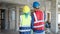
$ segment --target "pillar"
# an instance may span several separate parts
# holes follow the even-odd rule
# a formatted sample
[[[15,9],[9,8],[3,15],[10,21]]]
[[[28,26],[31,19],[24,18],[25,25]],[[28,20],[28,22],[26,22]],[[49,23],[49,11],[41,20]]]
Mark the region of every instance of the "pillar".
[[[57,0],[51,0],[51,30],[53,33],[57,33],[58,31],[58,24],[57,20],[58,12],[57,14],[58,10],[58,4]]]
[[[19,10],[19,6],[16,6],[16,20],[15,27],[16,25],[15,29],[18,30],[19,29],[18,25],[19,21],[19,16],[20,18],[19,13],[20,13]]]

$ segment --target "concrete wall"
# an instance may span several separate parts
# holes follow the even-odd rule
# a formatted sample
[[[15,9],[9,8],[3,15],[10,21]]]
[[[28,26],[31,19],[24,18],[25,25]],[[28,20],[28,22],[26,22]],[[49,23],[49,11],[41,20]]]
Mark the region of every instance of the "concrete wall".
[[[16,24],[15,20],[12,20],[12,13],[10,12],[14,11],[10,9],[15,8],[15,5],[11,5],[10,3],[10,5],[6,4],[0,4],[0,9],[5,9],[6,10],[5,13],[5,29],[8,30],[15,30],[15,22]]]
[[[60,3],[60,0],[57,1]]]

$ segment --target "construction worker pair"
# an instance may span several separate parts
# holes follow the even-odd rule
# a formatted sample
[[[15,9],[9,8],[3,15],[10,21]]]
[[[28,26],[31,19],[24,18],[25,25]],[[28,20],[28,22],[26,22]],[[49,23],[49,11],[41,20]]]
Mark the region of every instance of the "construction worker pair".
[[[36,25],[34,25],[35,23],[34,22],[35,22],[35,20],[34,19],[35,19],[35,17],[37,17],[38,14],[41,14],[42,15],[43,13],[40,12],[40,13],[37,12],[38,14],[35,16],[34,13],[32,14],[33,16],[30,15],[30,9],[29,6],[26,5],[23,7],[23,10],[22,10],[24,14],[20,15],[20,27],[19,27],[19,32],[20,34],[31,34],[31,30],[33,30],[33,33],[32,34],[45,34],[43,25],[41,25],[41,28],[37,26],[38,28],[35,28],[34,26],[41,24],[41,23],[44,23],[44,22],[39,22],[39,24],[37,23],[37,21],[36,21]],[[33,2],[33,8],[39,8],[40,5],[38,2]],[[32,18],[32,17],[34,17]],[[36,13],[35,13],[36,14]],[[43,17],[43,16],[42,16]],[[34,19],[33,18],[34,18]],[[40,20],[40,19],[39,19]],[[43,20],[43,19],[42,19]],[[32,25],[32,26],[31,26]],[[32,28],[31,28],[32,27]]]

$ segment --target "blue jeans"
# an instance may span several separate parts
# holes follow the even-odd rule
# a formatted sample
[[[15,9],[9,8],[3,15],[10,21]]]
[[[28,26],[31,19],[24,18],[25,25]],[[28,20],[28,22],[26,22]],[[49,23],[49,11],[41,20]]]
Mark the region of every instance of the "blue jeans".
[[[19,31],[19,34],[31,34],[31,31]],[[28,30],[32,28],[29,27],[19,27],[19,30]]]
[[[31,31],[27,32],[19,32],[19,34],[31,34]]]
[[[33,32],[33,34],[45,34],[45,31],[40,33]]]

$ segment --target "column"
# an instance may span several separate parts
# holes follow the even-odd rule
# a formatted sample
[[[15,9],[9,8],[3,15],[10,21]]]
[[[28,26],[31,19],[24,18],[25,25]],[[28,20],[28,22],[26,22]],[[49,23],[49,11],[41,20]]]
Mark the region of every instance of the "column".
[[[20,18],[19,11],[19,6],[16,6],[16,24],[15,22],[16,30],[20,29],[19,28],[18,26],[19,20],[19,16]]]
[[[58,31],[58,24],[57,20],[58,12],[57,14],[58,10],[58,4],[57,0],[51,0],[51,30],[53,33],[57,33]]]

